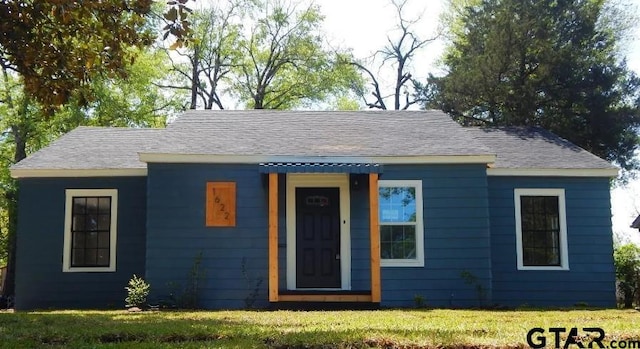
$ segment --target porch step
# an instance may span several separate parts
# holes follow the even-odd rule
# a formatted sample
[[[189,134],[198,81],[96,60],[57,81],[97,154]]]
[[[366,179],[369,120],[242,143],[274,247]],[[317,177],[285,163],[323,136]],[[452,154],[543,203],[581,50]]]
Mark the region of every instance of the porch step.
[[[329,310],[380,310],[380,303],[362,302],[313,302],[291,301],[283,301],[281,302],[274,302],[270,303],[270,309],[275,310],[299,310],[306,311]]]
[[[360,310],[379,309],[379,303],[375,303],[371,302],[371,292],[368,290],[331,291],[313,290],[281,290],[279,293],[279,301],[271,303],[272,308],[277,309],[300,310],[342,310],[351,309]]]

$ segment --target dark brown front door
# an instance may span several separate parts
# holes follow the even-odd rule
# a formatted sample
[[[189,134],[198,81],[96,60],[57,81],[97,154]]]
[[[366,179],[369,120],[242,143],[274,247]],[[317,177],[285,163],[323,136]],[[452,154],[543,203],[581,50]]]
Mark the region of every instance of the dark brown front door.
[[[296,188],[296,288],[341,288],[340,262],[340,221],[339,188]]]

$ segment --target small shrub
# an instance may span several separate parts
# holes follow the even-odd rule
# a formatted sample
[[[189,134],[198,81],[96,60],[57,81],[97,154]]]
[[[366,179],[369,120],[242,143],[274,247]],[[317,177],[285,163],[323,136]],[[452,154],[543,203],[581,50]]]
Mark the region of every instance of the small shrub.
[[[251,277],[250,277],[247,265],[247,258],[243,256],[241,264],[241,271],[246,281],[248,293],[244,300],[246,309],[252,309],[259,295],[260,291],[260,287],[263,282],[263,278],[256,278],[255,280]]]
[[[195,257],[192,265],[186,276],[186,282],[184,286],[180,283],[171,281],[166,284],[170,291],[168,296],[157,304],[163,308],[196,309],[199,307],[199,294],[202,282],[206,274],[206,270],[202,267],[203,257],[203,253],[201,250]]]
[[[465,270],[460,273],[460,277],[464,280],[465,284],[473,286],[475,289],[478,301],[478,306],[482,308],[487,297],[487,292],[482,283],[473,273],[467,270]]]
[[[141,308],[146,303],[147,297],[149,294],[150,285],[141,278],[134,274],[132,278],[128,284],[129,286],[124,288],[127,292],[127,297],[125,297],[126,307],[137,307]]]
[[[422,308],[426,307],[426,303],[425,298],[423,295],[419,294],[415,294],[414,297],[414,303],[416,308]]]
[[[630,243],[615,248],[614,253],[615,272],[617,281],[618,289],[621,294],[624,308],[632,308],[635,299],[640,297],[640,248],[634,244]]]

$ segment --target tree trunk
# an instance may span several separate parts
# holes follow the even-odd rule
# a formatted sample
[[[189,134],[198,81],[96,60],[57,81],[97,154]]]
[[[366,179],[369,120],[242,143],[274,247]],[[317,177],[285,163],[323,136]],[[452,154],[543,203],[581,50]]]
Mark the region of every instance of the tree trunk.
[[[15,268],[17,243],[16,239],[18,207],[17,203],[19,188],[16,186],[8,188],[5,194],[5,199],[7,203],[8,223],[7,229],[8,247],[7,270],[7,274],[2,287],[2,296],[6,299],[15,295]],[[15,149],[14,158],[15,164],[26,157],[26,140],[23,136],[23,130],[16,124],[11,127],[15,142]]]
[[[199,57],[198,59],[199,52],[198,47],[194,47],[194,55],[192,59],[191,94],[191,98],[190,109],[196,109],[197,105],[198,92],[199,84],[199,76],[198,72],[199,66]]]
[[[7,229],[7,235],[8,243],[6,276],[2,288],[2,296],[5,300],[13,297],[15,293],[15,259],[16,251],[17,205],[17,201],[18,189],[10,189],[5,194],[5,198],[7,205],[8,222]],[[10,307],[13,304],[6,304]]]

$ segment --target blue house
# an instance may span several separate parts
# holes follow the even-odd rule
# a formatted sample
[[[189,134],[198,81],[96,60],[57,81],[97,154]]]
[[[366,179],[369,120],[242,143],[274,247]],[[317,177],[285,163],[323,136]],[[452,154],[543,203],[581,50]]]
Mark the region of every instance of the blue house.
[[[607,162],[540,128],[464,128],[439,111],[371,111],[345,112],[269,111],[189,111],[164,129],[139,129],[80,127],[10,168],[20,187],[16,271],[16,305],[18,309],[123,307],[127,281],[136,273],[151,283],[152,299],[160,300],[189,286],[192,267],[198,264],[198,306],[205,308],[240,308],[250,304],[260,307],[298,303],[345,302],[392,307],[413,306],[419,298],[430,306],[459,307],[490,305],[572,306],[578,303],[608,307],[615,305],[609,182],[618,171]]]

